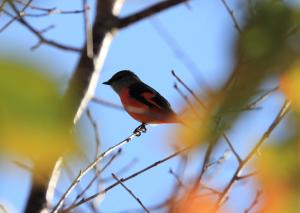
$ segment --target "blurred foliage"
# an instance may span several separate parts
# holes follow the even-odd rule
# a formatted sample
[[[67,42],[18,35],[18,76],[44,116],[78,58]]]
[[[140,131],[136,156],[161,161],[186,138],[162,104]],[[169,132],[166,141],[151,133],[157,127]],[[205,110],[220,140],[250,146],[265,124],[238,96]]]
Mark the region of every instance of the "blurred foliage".
[[[280,83],[281,90],[285,93],[286,97],[291,101],[292,107],[296,112],[300,113],[300,57],[290,68],[286,74],[282,76]]]
[[[182,144],[186,144],[190,142],[193,144],[201,144],[205,141],[209,141],[213,147],[219,140],[222,134],[234,126],[236,121],[242,114],[244,109],[258,94],[263,84],[271,81],[279,84],[287,99],[292,102],[293,116],[288,117],[286,121],[290,128],[286,129],[283,133],[282,140],[279,144],[274,145],[270,145],[269,149],[263,151],[262,157],[257,162],[256,166],[261,173],[260,177],[265,197],[262,207],[263,212],[300,212],[300,189],[299,181],[300,177],[299,166],[300,136],[299,132],[300,92],[300,34],[299,29],[296,29],[300,22],[300,8],[295,7],[291,7],[282,1],[276,1],[265,0],[261,1],[256,1],[255,12],[247,17],[241,33],[236,40],[235,47],[235,58],[236,64],[224,85],[212,93],[206,101],[207,109],[200,108],[197,104],[194,104],[195,108],[199,108],[198,112],[199,116],[187,105],[187,114],[192,114],[187,116],[186,123],[191,123],[193,129],[185,128],[179,132],[177,141]],[[183,209],[196,207],[192,201],[185,200],[182,205]],[[200,206],[197,210],[192,212],[200,212]],[[290,137],[291,132],[294,134]]]
[[[262,85],[266,80],[275,79],[281,76],[287,70],[290,65],[294,63],[300,52],[294,48],[296,43],[300,41],[300,35],[292,41],[289,38],[288,33],[296,24],[300,23],[298,8],[291,8],[280,1],[268,1],[267,0],[257,2],[256,11],[255,15],[247,18],[245,27],[236,44],[236,57],[237,63],[226,84],[218,91],[217,96],[219,100],[217,107],[217,115],[223,119],[223,130],[230,128],[241,113],[241,109],[247,105],[256,95]],[[234,111],[239,113],[232,113]]]
[[[0,142],[1,152],[7,152],[16,154],[33,160],[38,168],[47,171],[54,161],[62,154],[68,150],[72,150],[74,146],[69,129],[69,118],[68,107],[66,103],[62,104],[60,94],[58,93],[57,86],[51,79],[39,70],[28,65],[14,61],[8,61],[0,60],[0,118]]]
[[[300,186],[299,182],[300,176],[300,158],[299,154],[300,150],[300,131],[299,133],[300,125],[300,79],[300,62],[299,59],[293,64],[292,64],[280,81],[280,85],[282,90],[291,102],[292,111],[286,123],[286,132],[284,132],[284,136],[281,140],[271,144],[265,149],[263,154],[256,163],[256,167],[260,171],[259,176],[265,196],[265,199],[262,205],[262,211],[275,213],[300,212]]]
[[[195,107],[199,109],[199,117],[187,106],[187,114],[194,114],[194,116],[188,115],[185,123],[192,123],[193,131],[187,128],[180,133],[178,138],[185,143],[191,143],[187,140],[191,140],[193,144],[200,144],[204,141],[211,141],[213,144],[217,142],[223,132],[230,129],[235,123],[235,122],[244,111],[243,110],[258,94],[262,86],[266,81],[279,79],[296,62],[300,52],[300,48],[298,48],[300,41],[300,33],[294,32],[291,35],[291,30],[300,23],[300,9],[290,7],[281,1],[271,1],[265,0],[256,2],[255,13],[249,14],[245,21],[245,24],[240,35],[236,40],[235,47],[235,52],[236,64],[224,85],[220,87],[217,91],[211,93],[206,101],[207,106],[205,110],[196,104]]]
[[[298,131],[291,137],[287,139],[286,138],[278,144],[270,146],[265,150],[261,158],[257,162],[257,166],[260,172],[259,174],[265,199],[262,205],[262,210],[265,212],[279,213],[300,212],[300,183],[299,185],[300,173],[299,169],[300,165],[300,158],[299,154],[300,148],[300,144],[299,125],[293,127],[296,127]]]
[[[214,208],[214,203],[212,199],[209,198],[209,196],[200,196],[198,195],[194,192],[188,192],[182,196],[179,200],[174,207],[174,209],[169,212],[176,213],[199,213],[199,212],[203,213],[207,213],[212,212],[213,206]]]

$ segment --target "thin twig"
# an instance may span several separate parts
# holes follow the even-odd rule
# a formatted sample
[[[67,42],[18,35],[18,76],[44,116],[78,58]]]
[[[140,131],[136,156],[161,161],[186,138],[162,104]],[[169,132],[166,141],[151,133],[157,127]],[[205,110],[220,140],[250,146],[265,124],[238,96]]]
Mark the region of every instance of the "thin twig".
[[[255,155],[264,142],[267,140],[273,131],[282,120],[288,111],[289,109],[290,103],[289,101],[285,101],[283,105],[273,121],[265,132],[262,136],[258,143],[256,145],[248,155],[240,164],[235,173],[223,191],[218,200],[216,204],[215,209],[217,211],[221,205],[222,205],[226,198],[230,190],[234,184],[238,179],[240,173],[244,167]]]
[[[101,169],[97,171],[94,177],[87,185],[82,191],[76,198],[73,203],[74,204],[81,198],[82,198],[85,193],[92,185],[96,180],[101,173],[112,163],[121,152],[121,149],[119,149],[116,154],[113,155],[105,165]]]
[[[253,210],[256,205],[258,204],[260,196],[262,195],[262,190],[258,190],[256,193],[255,199],[253,201],[250,206],[246,209],[245,209],[244,213],[248,213],[252,210]]]
[[[234,12],[229,6],[226,1],[227,0],[221,0],[221,1],[225,7],[231,18],[234,24],[234,26],[239,33],[242,33],[242,31],[239,25],[236,17],[235,16]]]
[[[117,104],[112,103],[104,100],[97,97],[94,97],[92,100],[92,102],[105,106],[119,110],[124,111],[124,108],[121,106]]]
[[[49,25],[49,26],[41,30],[40,31],[41,34],[45,33],[54,28],[56,26],[52,25]]]
[[[84,169],[79,171],[79,173],[78,175],[73,182],[68,188],[51,212],[54,213],[58,212],[62,206],[65,200],[76,186],[87,173],[91,170],[104,158],[111,153],[117,149],[118,149],[124,145],[129,142],[135,137],[137,137],[137,133],[135,132],[128,137],[117,144],[109,148],[105,151],[99,155],[98,154],[97,158]]]
[[[279,86],[272,88],[268,90],[264,93],[258,97],[252,102],[246,106],[243,110],[249,110],[253,109],[261,102],[266,98],[272,93],[277,91],[279,88]]]
[[[176,58],[183,63],[183,64],[191,73],[195,78],[197,81],[198,85],[200,85],[204,90],[205,91],[209,93],[211,89],[209,87],[207,81],[203,75],[201,70],[195,61],[190,57],[188,53],[185,49],[180,46],[173,34],[167,31],[167,30],[157,18],[151,18],[150,21],[152,25],[158,34],[168,46],[172,51]]]
[[[87,116],[90,122],[91,123],[95,133],[95,139],[96,143],[95,150],[95,158],[97,157],[99,152],[100,146],[100,136],[99,134],[97,122],[95,121],[92,115],[90,110],[88,108],[87,112]]]
[[[234,148],[228,137],[224,132],[223,134],[222,134],[226,142],[229,146],[232,151],[240,164],[242,161],[241,157],[239,155]]]
[[[150,213],[150,212],[141,201],[127,186],[126,187],[124,183],[122,183],[122,181],[116,177],[116,175],[112,173],[112,177],[128,192],[142,207],[145,211],[145,212]]]
[[[82,10],[74,10],[66,11],[55,8],[56,7],[50,8],[46,8],[35,6],[31,4],[32,1],[26,3],[20,0],[13,0],[17,3],[23,5],[27,5],[27,7],[33,10],[37,10],[45,12],[46,13],[36,14],[26,14],[23,16],[39,17],[46,16],[54,14],[73,14],[84,13],[85,10],[89,10],[90,8],[88,7]]]
[[[185,148],[180,150],[170,155],[163,159],[158,161],[130,175],[125,178],[121,178],[120,181],[124,182],[123,183],[151,169],[161,164],[186,151],[192,147],[187,147]],[[116,182],[107,187],[103,190],[89,197],[85,198],[73,205],[72,205],[62,211],[67,212],[97,197],[102,194],[106,194],[105,193],[119,184],[119,182]]]
[[[117,171],[114,173],[119,176],[129,171],[130,169],[130,168],[134,167],[134,166],[138,161],[138,159],[136,158],[134,158],[121,168]],[[105,182],[107,181],[111,181],[111,177],[109,176],[110,177],[105,177],[101,178],[101,181]]]
[[[185,186],[182,181],[181,181],[179,176],[178,176],[170,167],[169,172],[176,180],[179,186],[184,187],[185,187]]]
[[[249,173],[245,175],[241,175],[237,177],[237,180],[241,180],[244,179],[249,178],[258,174],[258,171],[254,171],[254,172]]]
[[[24,20],[20,14],[20,13],[12,1],[10,1],[8,2],[16,14],[17,16],[17,20],[31,32],[36,35],[39,40],[39,43],[42,43],[47,44],[51,46],[59,48],[64,50],[77,52],[81,52],[81,49],[61,44],[57,42],[45,39],[40,32],[31,26],[28,22]],[[6,14],[10,15],[11,17],[11,14],[6,12]],[[14,17],[13,15],[12,17]]]
[[[187,96],[182,92],[176,83],[175,82],[174,87],[175,89],[184,100],[189,107],[198,118],[200,118],[200,116],[198,112],[193,105],[189,100]]]
[[[174,70],[171,71],[171,72],[173,76],[177,79],[180,84],[181,82],[181,84],[193,97],[204,109],[208,109],[207,108],[202,100],[194,93],[192,89],[190,89],[184,81],[176,74]]]
[[[4,0],[1,5],[0,8],[1,8],[0,11],[2,11],[2,9],[4,13],[12,18],[9,22],[8,22],[0,29],[0,33],[2,32],[15,21],[17,20],[18,16],[14,16],[9,13],[5,10],[4,11],[3,8],[4,6],[7,1],[8,0]],[[24,15],[24,13],[27,8],[32,1],[32,0],[29,1],[25,4],[24,2],[24,7],[20,10],[19,15]]]
[[[201,188],[211,192],[213,194],[221,194],[221,192],[211,187],[207,186],[202,183],[200,183]]]

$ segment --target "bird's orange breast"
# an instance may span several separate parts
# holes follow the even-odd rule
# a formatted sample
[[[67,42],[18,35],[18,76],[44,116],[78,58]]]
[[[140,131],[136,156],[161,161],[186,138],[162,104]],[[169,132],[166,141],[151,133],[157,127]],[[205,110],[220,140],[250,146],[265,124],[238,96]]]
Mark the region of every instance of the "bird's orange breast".
[[[167,111],[161,110],[158,106],[152,107],[150,107],[144,103],[130,96],[129,90],[126,88],[127,89],[122,89],[122,90],[119,94],[122,103],[125,109],[133,118],[142,123],[157,123],[155,124],[164,123],[171,123],[175,120],[171,121],[170,119],[170,115]],[[151,94],[145,94],[144,98],[148,100],[152,97]]]

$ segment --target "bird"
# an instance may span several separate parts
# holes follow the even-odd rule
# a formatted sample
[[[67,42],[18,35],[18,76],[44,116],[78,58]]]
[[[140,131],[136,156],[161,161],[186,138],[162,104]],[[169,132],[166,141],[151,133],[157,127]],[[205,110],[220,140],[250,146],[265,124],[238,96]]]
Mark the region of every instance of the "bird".
[[[123,70],[116,73],[107,81],[102,83],[111,86],[114,91],[118,94],[122,104],[127,113],[141,124],[134,132],[146,132],[146,124],[161,124],[176,123],[180,122],[176,113],[173,111],[169,102],[153,88],[143,82],[136,74],[129,70]]]

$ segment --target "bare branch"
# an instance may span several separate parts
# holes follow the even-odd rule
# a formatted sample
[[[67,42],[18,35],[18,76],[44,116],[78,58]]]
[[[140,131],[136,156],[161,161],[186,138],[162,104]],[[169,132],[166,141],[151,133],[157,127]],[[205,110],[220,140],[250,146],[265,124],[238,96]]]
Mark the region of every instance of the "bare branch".
[[[113,146],[109,148],[104,152],[97,156],[94,161],[90,164],[84,169],[80,171],[78,175],[74,180],[60,199],[57,204],[53,209],[51,212],[54,213],[58,212],[64,203],[66,199],[70,194],[72,191],[85,175],[91,170],[104,158],[111,153],[117,149],[118,149],[124,145],[132,140],[133,138],[138,136],[138,134],[139,133],[135,132],[132,134],[124,140]]]
[[[115,174],[112,173],[112,177],[122,186],[123,186],[124,189],[138,202],[142,207],[145,211],[145,212],[150,213],[150,212],[141,201],[129,188],[125,186],[126,185],[122,183],[122,181],[117,178]]]
[[[242,175],[238,176],[237,179],[237,180],[241,180],[244,179],[249,178],[258,174],[258,171],[255,171],[248,174],[244,175]]]
[[[45,13],[36,14],[32,14],[26,13],[25,12],[23,16],[32,17],[40,17],[47,16],[55,14],[76,14],[83,13],[91,8],[87,7],[85,9],[81,10],[74,10],[66,11],[58,9],[54,7],[55,8],[45,8],[32,5],[32,1],[26,2],[21,1],[23,0],[14,0],[15,2],[19,4],[24,5],[29,8],[33,10],[39,11],[43,11]]]
[[[257,107],[257,105],[268,97],[271,93],[276,92],[279,88],[279,86],[272,88],[268,90],[264,93],[261,95],[256,99],[245,107],[244,110],[250,110],[256,107]]]
[[[193,105],[189,100],[187,96],[181,91],[176,83],[175,82],[174,87],[175,89],[184,100],[189,107],[198,118],[200,118],[199,114]]]
[[[121,149],[119,149],[109,160],[101,169],[97,171],[94,177],[87,185],[82,191],[76,198],[73,203],[74,205],[76,202],[76,201],[83,197],[83,196],[85,193],[92,185],[97,179],[100,174],[107,168],[108,168],[110,164],[111,166],[111,164],[121,152]]]
[[[250,206],[246,209],[245,209],[244,213],[248,213],[252,210],[253,210],[256,205],[257,205],[262,194],[262,190],[258,190],[256,193],[255,199],[253,201]]]
[[[191,148],[192,147],[187,147],[185,148],[180,150],[170,155],[165,158],[154,163],[130,175],[125,178],[121,178],[120,181],[124,183],[125,182],[147,171],[169,160],[175,157]],[[103,190],[89,197],[83,199],[77,203],[63,210],[65,212],[67,212],[97,197],[102,194],[106,194],[105,193],[119,184],[119,182],[116,182],[107,187]]]
[[[119,110],[124,111],[124,108],[121,106],[120,105],[109,102],[96,97],[95,97],[91,100],[94,102],[98,104],[112,108]]]
[[[227,0],[221,0],[221,1],[225,7],[231,18],[234,24],[234,26],[239,33],[242,33],[242,31],[235,16],[234,12],[229,6],[226,1]]]
[[[39,43],[42,43],[47,44],[54,47],[64,50],[77,52],[81,52],[81,50],[82,49],[69,46],[53,41],[45,39],[42,35],[41,32],[32,27],[30,24],[23,19],[16,7],[11,0],[9,3],[12,8],[16,14],[17,16],[17,20],[31,32],[36,35],[39,40],[40,40]],[[6,11],[6,15],[7,14],[13,17],[15,16],[13,16]]]
[[[229,146],[232,151],[237,159],[240,164],[242,161],[241,157],[239,155],[234,148],[228,137],[224,132],[223,135],[223,136],[226,142]]]
[[[225,189],[223,191],[217,202],[215,209],[216,211],[222,205],[226,198],[230,190],[234,184],[238,179],[240,173],[244,167],[255,155],[255,154],[259,149],[264,142],[268,139],[270,135],[282,120],[288,111],[289,110],[290,102],[286,101],[285,101],[283,105],[273,121],[269,127],[266,131],[262,136],[258,143],[256,145],[248,155],[240,164],[232,178],[229,182]]]
[[[172,7],[188,1],[189,0],[169,0],[165,1],[162,1],[141,11],[123,18],[119,19],[119,20],[116,25],[116,28],[120,29],[128,26],[141,20],[154,15],[160,12]]]
[[[87,13],[89,7],[87,3],[87,0],[82,0],[83,9],[84,13],[84,26],[86,42],[87,49],[86,47],[87,52],[87,56],[91,58],[93,58],[93,37],[92,29],[89,18],[88,13],[88,11]]]
[[[94,120],[90,110],[88,108],[87,112],[87,116],[90,122],[91,123],[95,133],[95,140],[96,144],[95,149],[95,158],[96,158],[100,149],[100,137],[99,133],[98,126],[95,120]]]
[[[169,172],[176,180],[179,186],[184,187],[185,187],[185,186],[182,181],[181,181],[179,176],[178,176],[170,167]]]
[[[158,34],[169,47],[172,51],[176,58],[182,62],[184,66],[188,69],[195,78],[197,81],[199,86],[203,88],[206,92],[210,93],[210,89],[206,79],[205,78],[202,74],[201,70],[195,62],[184,49],[179,44],[176,40],[174,36],[170,33],[167,30],[159,21],[159,20],[155,18],[151,18],[150,20],[152,25],[157,32]],[[187,3],[187,1],[185,5],[189,5]]]
[[[190,89],[184,81],[180,78],[178,76],[173,69],[171,72],[173,76],[177,79],[180,84],[182,84],[182,85],[193,97],[204,109],[207,109],[205,105],[201,99],[194,93],[192,89]]]

